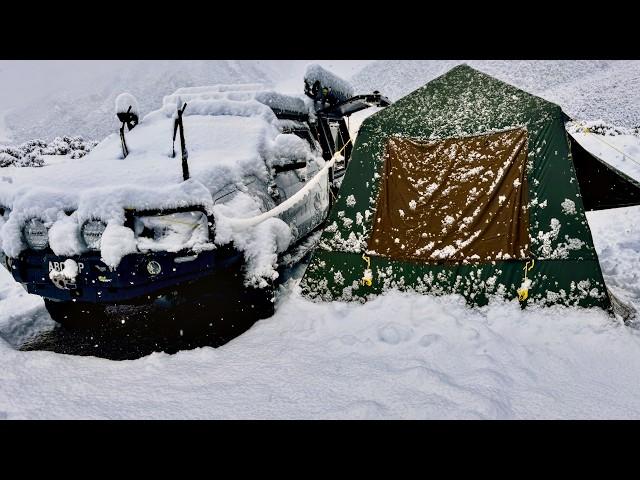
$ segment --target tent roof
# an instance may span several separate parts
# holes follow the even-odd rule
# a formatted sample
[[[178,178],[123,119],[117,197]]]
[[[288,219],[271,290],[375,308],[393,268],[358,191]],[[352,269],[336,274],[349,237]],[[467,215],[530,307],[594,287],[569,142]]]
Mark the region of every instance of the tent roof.
[[[361,131],[372,131],[383,128],[386,134],[395,133],[425,140],[464,136],[503,130],[520,126],[535,127],[554,117],[563,115],[561,108],[557,105],[519,89],[465,65],[460,65],[402,98],[390,106],[366,119],[362,124]]]

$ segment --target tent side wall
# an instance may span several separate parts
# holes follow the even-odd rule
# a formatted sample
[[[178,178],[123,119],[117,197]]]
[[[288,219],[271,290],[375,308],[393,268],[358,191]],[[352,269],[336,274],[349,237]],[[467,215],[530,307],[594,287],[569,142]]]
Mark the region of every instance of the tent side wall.
[[[379,294],[389,289],[394,289],[439,295],[444,294],[461,294],[470,305],[484,306],[493,295],[507,300],[517,298],[517,291],[524,278],[525,261],[504,261],[493,264],[439,264],[424,264],[391,260],[381,257],[369,256],[373,279],[370,287],[363,284],[362,279],[368,263],[358,254],[317,250],[305,274],[305,280],[302,285],[303,293],[311,299],[326,300],[366,300],[369,296]],[[607,310],[611,307],[597,260],[541,260],[536,262],[526,276],[533,281],[525,304],[532,302],[545,305],[560,304],[585,307],[597,306]]]

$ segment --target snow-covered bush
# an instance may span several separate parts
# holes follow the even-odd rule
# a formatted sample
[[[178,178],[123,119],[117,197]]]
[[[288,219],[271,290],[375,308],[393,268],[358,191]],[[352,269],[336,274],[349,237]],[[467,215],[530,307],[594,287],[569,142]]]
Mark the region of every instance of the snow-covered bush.
[[[14,147],[10,146],[6,146],[0,147],[0,167],[16,166],[19,167],[40,167],[46,163],[42,156],[51,155],[68,155],[73,159],[81,158],[88,153],[98,143],[94,141],[86,141],[80,136],[72,137],[65,136],[53,138],[55,139],[48,143],[42,140],[38,139],[31,140]]]

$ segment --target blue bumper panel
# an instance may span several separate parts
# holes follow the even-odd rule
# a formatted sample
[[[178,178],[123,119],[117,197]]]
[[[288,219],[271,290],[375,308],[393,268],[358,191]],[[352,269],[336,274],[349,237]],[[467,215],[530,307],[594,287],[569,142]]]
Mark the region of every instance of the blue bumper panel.
[[[243,254],[232,248],[220,248],[210,251],[205,251],[198,254],[158,252],[144,254],[140,253],[127,255],[121,261],[117,268],[111,269],[101,261],[99,253],[85,255],[78,257],[62,257],[49,253],[28,251],[12,261],[11,271],[15,279],[25,285],[29,293],[60,301],[77,301],[97,303],[123,303],[151,298],[161,291],[210,276],[233,274],[243,262]],[[75,288],[61,289],[55,286],[49,277],[49,271],[69,258],[74,260],[80,265]],[[152,276],[147,267],[150,261],[156,261],[161,267],[160,273]]]

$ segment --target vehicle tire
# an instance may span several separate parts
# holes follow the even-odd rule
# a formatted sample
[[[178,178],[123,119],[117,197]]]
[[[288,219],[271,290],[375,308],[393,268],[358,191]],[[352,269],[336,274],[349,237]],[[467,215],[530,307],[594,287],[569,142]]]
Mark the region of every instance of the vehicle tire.
[[[101,323],[105,316],[105,308],[103,305],[77,302],[63,302],[44,299],[46,309],[53,320],[66,327],[77,328],[92,326]]]
[[[256,288],[248,287],[246,293],[247,297],[244,303],[247,308],[247,312],[249,313],[257,319],[262,319],[270,317],[275,313],[275,287],[271,284],[264,288]]]

